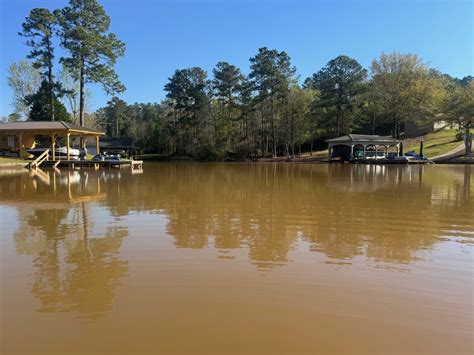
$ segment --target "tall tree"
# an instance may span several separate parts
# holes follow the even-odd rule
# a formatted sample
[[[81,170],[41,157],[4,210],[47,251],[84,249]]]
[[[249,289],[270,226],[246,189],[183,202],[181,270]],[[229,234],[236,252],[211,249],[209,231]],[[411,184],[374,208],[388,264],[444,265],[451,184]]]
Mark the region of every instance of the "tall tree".
[[[208,86],[207,73],[199,67],[176,70],[165,86],[166,95],[171,101],[174,110],[173,115],[174,129],[177,138],[175,146],[179,154],[190,154],[197,153],[192,151],[193,143],[204,142],[208,137],[201,136],[201,129],[207,129],[207,121],[209,106],[209,98],[207,92]]]
[[[269,113],[270,129],[272,145],[272,153],[273,157],[277,157],[277,136],[276,138],[277,129],[276,120],[277,116],[276,105],[278,101],[283,100],[288,93],[290,83],[294,80],[294,75],[296,70],[291,64],[291,59],[287,53],[283,51],[279,53],[276,49],[270,50],[264,47],[259,49],[257,54],[250,59],[250,67],[251,71],[248,77],[252,80],[255,89],[258,93],[258,100],[261,106],[262,122],[262,151],[268,148],[263,149],[264,143],[264,127],[265,107],[269,105]]]
[[[391,121],[393,137],[399,138],[403,123],[411,121],[422,123],[430,120],[434,120],[439,110],[444,88],[439,76],[431,72],[421,59],[412,54],[401,54],[396,52],[389,54],[381,54],[380,58],[373,61],[371,68],[372,73],[371,96],[373,104],[377,105],[378,112],[386,120]]]
[[[444,104],[444,117],[447,121],[455,124],[464,131],[465,153],[469,155],[472,151],[472,136],[471,129],[474,128],[474,80],[470,80],[467,85],[459,85],[447,95]]]
[[[320,99],[319,104],[325,109],[327,125],[332,128],[332,135],[338,136],[351,132],[356,106],[356,99],[364,90],[364,86],[367,76],[367,70],[362,67],[356,60],[344,55],[341,55],[329,61],[326,66],[316,73],[310,78],[306,80],[305,86],[317,89],[320,93]]]
[[[47,80],[43,80],[37,92],[26,99],[31,107],[29,115],[29,119],[35,121],[42,121],[49,120],[51,116],[51,106],[49,105],[50,97],[49,84]],[[57,99],[56,94],[53,97],[53,106],[56,113],[56,119],[60,121],[70,121],[70,117],[64,105]]]
[[[290,89],[285,102],[282,103],[283,123],[282,127],[285,150],[287,157],[294,158],[296,153],[295,146],[298,146],[298,152],[300,152],[300,148],[303,143],[311,138],[312,132],[310,110],[310,105],[315,95],[315,91],[308,89],[302,89],[297,85],[293,85]]]
[[[214,123],[215,128],[216,142],[216,147],[221,153],[217,155],[225,155],[231,152],[237,145],[237,141],[243,134],[243,128],[237,125],[242,117],[239,113],[238,100],[244,77],[239,68],[226,62],[219,62],[213,70],[214,79],[211,82],[213,96],[217,101],[218,105],[217,109],[218,113]]]
[[[69,52],[69,57],[61,57],[61,62],[65,64],[79,81],[79,124],[84,125],[84,84],[90,82],[100,83],[108,95],[124,91],[125,87],[120,81],[114,69],[115,60],[125,53],[125,44],[116,38],[114,33],[109,32],[110,20],[103,7],[95,0],[70,0],[69,6],[55,12],[60,24],[61,45]]]
[[[126,102],[121,99],[117,97],[113,97],[110,101],[107,102],[107,106],[98,110],[98,118],[100,123],[102,127],[106,130],[107,136],[113,137],[117,137],[130,136],[130,125],[131,111],[129,107]]]
[[[33,66],[38,69],[45,69],[43,74],[47,78],[48,84],[49,106],[50,118],[53,122],[55,119],[54,91],[53,61],[54,55],[54,50],[52,41],[54,32],[54,28],[57,22],[55,15],[45,8],[34,8],[30,13],[22,25],[23,30],[19,34],[29,39],[25,43],[32,48],[27,58],[33,59]]]
[[[19,62],[11,64],[8,69],[8,76],[7,80],[9,85],[13,92],[13,100],[12,105],[14,108],[14,112],[24,117],[28,116],[30,108],[26,98],[36,93],[41,83],[41,74],[38,69],[34,68],[30,62],[26,60],[20,60]]]

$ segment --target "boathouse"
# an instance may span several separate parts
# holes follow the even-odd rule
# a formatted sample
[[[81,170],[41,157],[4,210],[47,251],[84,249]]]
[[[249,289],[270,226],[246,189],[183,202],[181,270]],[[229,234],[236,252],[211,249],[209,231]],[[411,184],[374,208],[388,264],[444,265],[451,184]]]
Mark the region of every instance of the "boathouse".
[[[96,152],[99,152],[99,138],[106,133],[90,128],[84,127],[71,123],[63,121],[19,121],[15,122],[0,123],[0,150],[4,153],[16,154],[22,158],[28,157],[27,149],[35,148],[36,142],[38,137],[49,137],[52,153],[52,159],[55,160],[56,143],[59,137],[64,137],[67,150],[67,157],[69,161],[69,153],[72,139],[78,137],[83,138],[83,142],[88,138],[95,138]]]
[[[123,157],[129,157],[133,156],[137,153],[138,149],[134,143],[134,139],[130,137],[105,137],[100,140],[100,149],[102,152],[106,152],[110,154],[119,154]],[[88,147],[88,151],[92,152],[95,148],[94,146]]]
[[[386,157],[390,154],[399,155],[401,144],[400,140],[385,136],[373,135],[350,134],[332,139],[327,140],[328,146],[328,156],[329,160],[351,161],[359,158],[364,159],[374,158],[374,159]]]

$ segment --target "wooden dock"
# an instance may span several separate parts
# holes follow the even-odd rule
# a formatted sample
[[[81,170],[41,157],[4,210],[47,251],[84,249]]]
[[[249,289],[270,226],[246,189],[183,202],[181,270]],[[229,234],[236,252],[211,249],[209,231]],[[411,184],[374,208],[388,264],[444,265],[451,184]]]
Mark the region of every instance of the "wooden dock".
[[[106,160],[102,161],[88,160],[44,160],[37,162],[35,158],[34,164],[30,163],[25,167],[31,169],[35,169],[39,167],[44,168],[63,168],[74,169],[91,168],[97,170],[103,168],[121,168],[128,167],[134,170],[143,170],[143,160]]]
[[[59,160],[58,168],[92,168],[96,169],[105,168],[118,168],[129,167],[133,169],[143,169],[143,160],[106,160],[102,161],[86,160]]]

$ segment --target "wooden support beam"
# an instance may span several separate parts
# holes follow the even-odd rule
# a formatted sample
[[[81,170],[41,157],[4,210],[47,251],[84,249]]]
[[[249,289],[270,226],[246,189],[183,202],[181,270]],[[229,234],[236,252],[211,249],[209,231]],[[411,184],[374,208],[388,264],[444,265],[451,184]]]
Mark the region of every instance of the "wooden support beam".
[[[51,134],[51,138],[52,152],[52,160],[55,161],[56,159],[56,153],[55,155],[56,151],[55,149],[56,143],[56,136],[53,132],[53,134]]]
[[[96,154],[97,154],[101,153],[98,151],[100,150],[99,143],[99,136],[96,136]]]
[[[67,146],[67,160],[70,160],[70,133],[67,133],[66,138],[67,138],[66,142]]]
[[[21,159],[23,159],[25,154],[24,155],[23,148],[23,132],[17,134],[18,138],[18,148],[19,146],[18,154],[19,154]]]

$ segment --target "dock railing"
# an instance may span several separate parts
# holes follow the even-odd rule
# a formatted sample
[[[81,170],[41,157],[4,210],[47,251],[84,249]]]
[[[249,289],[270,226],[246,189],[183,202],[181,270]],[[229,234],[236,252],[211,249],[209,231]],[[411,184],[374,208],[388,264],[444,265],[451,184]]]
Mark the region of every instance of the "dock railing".
[[[48,159],[49,151],[49,149],[46,149],[42,154],[28,164],[27,165],[26,167],[30,169],[35,169],[44,161]]]

